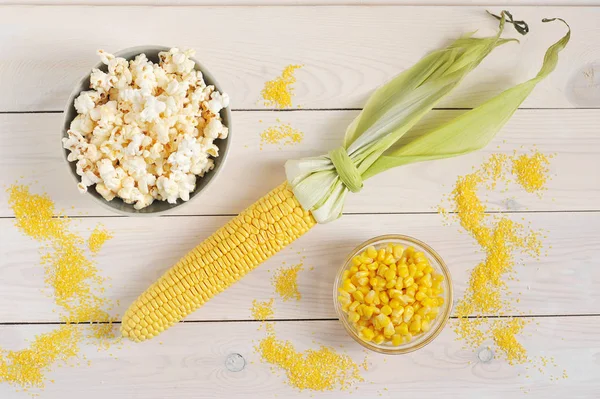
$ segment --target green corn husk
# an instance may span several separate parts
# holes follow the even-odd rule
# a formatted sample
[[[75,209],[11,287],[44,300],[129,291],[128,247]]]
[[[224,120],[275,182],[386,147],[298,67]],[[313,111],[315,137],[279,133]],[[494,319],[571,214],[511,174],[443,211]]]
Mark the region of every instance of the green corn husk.
[[[311,211],[318,223],[326,223],[341,217],[345,198],[348,191],[359,192],[364,180],[393,167],[421,161],[439,159],[461,155],[483,148],[504,125],[537,84],[556,68],[558,54],[570,40],[570,29],[564,20],[560,19],[568,28],[567,34],[547,50],[542,66],[536,77],[509,89],[447,123],[398,146],[394,145],[497,46],[515,40],[500,38],[506,20],[503,12],[498,33],[495,37],[475,38],[470,34],[460,38],[444,49],[433,52],[374,92],[362,111],[347,129],[343,145],[324,156],[288,161],[285,166],[287,178],[297,198],[304,208]],[[544,23],[557,19],[544,19]]]

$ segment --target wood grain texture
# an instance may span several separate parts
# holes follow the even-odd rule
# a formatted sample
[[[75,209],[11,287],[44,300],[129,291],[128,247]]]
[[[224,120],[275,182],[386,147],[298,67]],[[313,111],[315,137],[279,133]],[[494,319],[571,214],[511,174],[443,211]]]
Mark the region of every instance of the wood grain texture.
[[[102,6],[111,5],[170,6],[180,5],[191,6],[269,6],[273,5],[280,6],[301,6],[344,5],[406,5],[451,6],[495,6],[499,7],[516,6],[597,6],[598,2],[594,0],[578,0],[574,1],[560,0],[505,0],[501,1],[493,0],[376,0],[312,0],[308,1],[298,0],[228,0],[224,1],[208,0],[129,0],[125,1],[113,0],[26,0],[21,2],[14,0],[0,0],[0,5],[98,5]]]
[[[339,391],[321,392],[299,391],[286,385],[283,373],[270,371],[270,365],[261,363],[253,348],[264,335],[264,330],[257,331],[258,323],[188,323],[178,326],[157,339],[140,344],[126,342],[123,348],[100,353],[95,347],[85,347],[83,353],[92,362],[89,367],[84,360],[81,367],[56,368],[49,376],[57,382],[48,386],[42,394],[45,399],[78,398],[85,386],[85,397],[91,399],[119,399],[142,398],[150,399],[265,398],[283,397],[288,398],[395,398],[409,393],[411,397],[480,398],[532,397],[549,398],[592,398],[600,389],[600,381],[596,378],[600,371],[600,343],[597,338],[600,317],[576,318],[544,318],[526,327],[521,340],[533,360],[542,356],[553,357],[558,367],[547,367],[543,373],[525,370],[525,366],[509,366],[496,354],[492,361],[484,363],[478,359],[477,352],[462,348],[462,342],[455,340],[455,335],[449,327],[431,344],[416,352],[401,356],[367,355],[370,370],[361,372],[365,380],[352,393]],[[298,351],[328,345],[344,351],[360,364],[365,357],[364,349],[348,337],[338,321],[305,321],[301,322],[278,322],[275,326],[277,337],[291,341]],[[0,331],[0,346],[7,348],[22,348],[24,340],[38,333],[49,330],[52,326],[1,326]],[[226,357],[233,353],[241,354],[248,362],[241,372],[229,372],[225,366]],[[5,384],[0,386],[0,398],[15,399],[24,397]],[[567,371],[569,379],[561,379],[563,370]],[[551,381],[551,377],[559,377],[559,381]]]
[[[308,108],[359,108],[375,88],[419,60],[423,55],[448,43],[466,32],[478,31],[482,35],[492,34],[498,22],[486,14],[484,7],[359,7],[143,7],[5,6],[0,12],[0,93],[0,111],[62,110],[73,87],[98,61],[94,51],[101,48],[110,52],[141,44],[160,44],[197,49],[199,58],[232,97],[232,106],[239,109],[260,108],[260,92],[266,80],[274,79],[287,64],[303,64],[304,68],[297,73],[295,104]],[[573,108],[569,83],[574,76],[585,72],[586,65],[600,59],[600,44],[590,39],[599,35],[600,8],[558,7],[510,7],[515,16],[529,22],[532,32],[518,45],[514,43],[500,47],[470,75],[456,92],[441,103],[440,107],[472,107],[495,94],[536,74],[547,48],[564,34],[566,28],[559,24],[541,24],[541,18],[559,16],[570,22],[574,30],[571,42],[563,53],[556,71],[541,83],[522,106],[532,108]],[[515,32],[507,29],[507,36],[515,36]]]
[[[199,5],[306,5],[298,0],[125,0],[1,0],[0,15],[0,187],[19,181],[30,183],[35,192],[47,191],[59,208],[78,218],[72,224],[84,237],[99,222],[116,235],[95,258],[100,274],[111,279],[104,295],[120,303],[112,312],[122,314],[132,300],[178,259],[229,219],[285,179],[283,165],[286,159],[321,154],[339,145],[345,128],[358,111],[325,109],[359,109],[372,90],[428,53],[464,33],[476,30],[482,35],[492,34],[497,24],[483,11],[509,8],[515,16],[530,23],[531,33],[516,43],[498,48],[440,107],[469,108],[538,72],[545,49],[565,32],[559,24],[540,24],[541,17],[564,17],[573,27],[572,41],[561,56],[558,69],[537,88],[488,149],[464,157],[398,168],[368,181],[363,192],[349,197],[343,219],[318,227],[261,266],[159,338],[142,344],[125,343],[106,352],[85,345],[82,364],[53,369],[43,398],[138,399],[309,397],[311,392],[299,392],[286,385],[282,373],[273,374],[252,349],[265,334],[250,317],[251,300],[276,297],[270,281],[276,269],[302,262],[306,265],[299,278],[302,301],[275,301],[277,337],[289,340],[301,350],[327,344],[346,351],[360,364],[366,353],[348,337],[337,320],[297,320],[337,318],[332,303],[332,282],[345,256],[357,244],[378,234],[397,233],[412,235],[432,245],[451,267],[456,297],[461,298],[471,270],[483,257],[471,238],[454,225],[448,226],[433,212],[459,175],[464,175],[493,152],[526,152],[535,144],[540,151],[557,154],[551,164],[552,181],[541,199],[512,186],[487,195],[490,210],[517,212],[510,216],[545,231],[548,254],[539,261],[525,259],[508,287],[520,300],[515,312],[538,316],[520,338],[532,358],[553,357],[559,366],[541,374],[509,365],[498,356],[486,363],[456,340],[452,329],[447,327],[433,344],[407,356],[391,357],[369,354],[371,366],[355,395],[361,398],[434,397],[462,398],[550,397],[591,398],[600,393],[600,267],[600,138],[600,105],[584,95],[597,83],[588,71],[599,69],[600,42],[589,39],[600,36],[600,7],[544,7],[564,0],[507,0],[498,6],[482,7],[469,0],[424,0],[418,4],[463,4],[467,7],[382,6],[268,7],[195,7]],[[116,218],[77,191],[59,150],[62,114],[27,114],[23,111],[61,111],[74,84],[97,63],[96,48],[114,51],[139,44],[159,44],[195,48],[199,58],[232,97],[234,110],[233,145],[225,170],[208,191],[172,218]],[[60,313],[43,281],[38,244],[16,230],[4,189],[0,194],[0,349],[22,349],[28,340],[55,327],[29,323],[58,321]],[[298,72],[294,104],[304,108],[297,112],[269,112],[260,103],[260,89],[288,64],[304,64]],[[305,141],[295,146],[260,146],[260,132],[279,120],[305,132]],[[458,110],[438,110],[430,114],[422,129],[462,113]],[[236,352],[248,361],[244,370],[236,373],[226,370],[226,357]],[[25,396],[6,384],[0,384],[1,399],[17,399]],[[311,4],[367,4],[361,0],[311,0]],[[314,393],[317,398],[346,398],[347,392]],[[597,0],[576,0],[568,5],[599,5]],[[377,4],[406,4],[408,0],[378,0]],[[567,370],[569,379],[550,382]],[[30,6],[26,4],[62,4],[66,6]],[[479,0],[477,4],[498,4],[493,0]]]
[[[491,153],[498,152],[512,154],[514,150],[525,152],[535,148],[548,154],[557,154],[550,166],[552,178],[542,200],[511,184],[507,192],[492,192],[488,197],[490,209],[515,211],[566,210],[598,210],[600,205],[600,180],[596,174],[600,169],[600,139],[597,133],[600,122],[600,110],[519,110],[491,144],[482,151],[457,158],[405,166],[388,171],[367,181],[362,192],[348,196],[345,213],[419,212],[432,212],[452,189],[457,176],[468,173]],[[309,112],[235,112],[233,118],[232,147],[223,172],[203,194],[175,213],[190,215],[206,215],[237,214],[283,181],[285,177],[283,165],[289,159],[324,154],[340,144],[346,127],[356,115],[358,111],[329,111]],[[114,215],[97,204],[87,195],[80,194],[62,156],[59,139],[62,120],[61,114],[21,114],[17,115],[0,115],[0,170],[0,186],[9,185],[22,178],[27,182],[37,181],[36,190],[48,192],[59,208],[71,215],[105,216]],[[291,146],[265,145],[261,152],[260,133],[268,127],[278,124],[277,119],[304,132],[304,142]],[[463,111],[435,111],[424,126],[431,126],[458,115]],[[6,191],[0,189],[0,216],[13,216],[8,208]]]
[[[190,316],[188,320],[251,320],[250,310],[253,299],[264,300],[275,298],[276,317],[288,319],[337,318],[333,304],[333,283],[337,272],[348,253],[360,243],[375,236],[394,233],[410,235],[429,243],[445,260],[452,274],[456,299],[461,298],[471,271],[483,258],[474,241],[455,225],[445,227],[439,215],[346,215],[338,221],[312,229],[289,248],[271,258]],[[538,261],[524,258],[523,265],[516,268],[516,280],[508,283],[513,295],[520,298],[515,314],[553,315],[558,314],[600,314],[600,227],[600,213],[541,213],[514,216],[519,221],[522,217],[536,229],[542,229],[547,235],[543,243],[549,254]],[[99,221],[115,235],[96,257],[97,265],[102,275],[111,278],[104,296],[120,303],[112,312],[122,315],[132,301],[182,256],[228,221],[229,217],[170,217],[166,218],[86,218],[76,222],[78,229],[85,238]],[[8,218],[0,221],[0,239],[3,255],[0,271],[0,322],[45,322],[58,320],[59,310],[54,305],[50,290],[45,288],[42,269],[39,265],[38,244],[20,234]],[[305,270],[299,274],[299,285],[303,300],[283,302],[275,293],[270,281],[278,268],[291,266],[303,262]]]

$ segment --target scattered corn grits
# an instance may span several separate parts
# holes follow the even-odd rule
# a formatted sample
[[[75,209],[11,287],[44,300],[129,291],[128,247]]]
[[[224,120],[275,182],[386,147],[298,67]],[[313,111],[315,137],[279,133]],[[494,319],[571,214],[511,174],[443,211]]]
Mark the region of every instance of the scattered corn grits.
[[[0,351],[0,381],[24,388],[43,388],[46,380],[45,376],[53,364],[60,363],[77,356],[84,337],[103,348],[107,348],[115,336],[112,326],[113,318],[106,312],[112,309],[113,304],[95,293],[102,290],[102,285],[106,281],[98,273],[94,263],[86,257],[84,250],[85,240],[80,236],[70,231],[70,219],[56,212],[54,204],[47,195],[31,194],[27,185],[13,185],[7,189],[9,196],[9,204],[15,215],[15,226],[25,234],[41,243],[42,247],[41,263],[44,267],[45,281],[52,289],[56,304],[63,308],[61,319],[65,324],[48,333],[38,335],[31,344],[29,348],[18,351]],[[90,323],[85,326],[76,326],[71,323]]]
[[[512,160],[512,174],[516,176],[517,181],[528,193],[538,192],[544,189],[548,178],[549,168],[548,170],[549,159],[553,155],[547,156],[534,150],[531,155],[524,154],[519,156],[514,156]]]
[[[499,153],[497,154],[491,154],[486,162],[481,165],[481,171],[483,178],[487,184],[488,189],[495,189],[498,182],[507,180],[506,173],[506,163],[509,158],[506,154]]]
[[[0,350],[0,382],[7,382],[13,385],[22,387],[26,389],[32,387],[44,387],[46,380],[46,373],[50,371],[52,366],[59,362],[64,363],[70,359],[78,356],[80,344],[82,340],[81,331],[77,326],[69,325],[63,325],[52,331],[36,336],[29,348],[17,351],[10,351]]]
[[[266,338],[262,339],[255,348],[260,355],[263,361],[279,367],[285,371],[287,378],[287,383],[291,386],[302,390],[306,389],[318,391],[327,391],[336,389],[347,390],[356,383],[364,381],[360,374],[358,365],[347,355],[337,353],[332,347],[320,346],[318,350],[310,349],[303,352],[298,351],[290,341],[277,340],[272,325],[268,330]]]
[[[255,348],[262,360],[285,371],[288,385],[302,390],[307,389],[319,391],[338,389],[347,390],[355,383],[364,381],[360,375],[358,365],[347,355],[338,353],[331,347],[322,346],[317,350],[310,349],[304,352],[297,351],[290,341],[283,341],[276,338],[273,322],[267,322],[265,326],[266,335]],[[300,294],[297,287],[297,273],[303,269],[303,263],[287,268],[280,268],[273,279],[274,288],[281,296],[284,301],[293,297],[300,301]],[[275,299],[265,302],[253,301],[252,314],[255,320],[264,321],[268,318],[272,318],[274,313],[272,306]],[[366,356],[361,366],[366,370],[368,365]],[[272,371],[277,370],[273,366]]]
[[[264,101],[264,105],[269,107],[284,108],[291,107],[292,103],[293,89],[292,85],[296,82],[295,71],[303,66],[301,65],[289,65],[284,68],[281,76],[266,82],[261,93]]]
[[[88,239],[88,247],[93,254],[97,254],[100,250],[107,240],[111,239],[112,237],[111,233],[107,231],[107,230],[100,226],[96,226]]]
[[[301,300],[301,295],[299,291],[297,282],[298,274],[303,268],[303,263],[298,264],[288,268],[283,267],[277,270],[272,279],[272,283],[277,293],[285,301],[292,299]]]
[[[264,145],[293,145],[302,142],[304,134],[300,131],[291,127],[291,125],[282,123],[279,119],[277,121],[279,125],[269,127],[260,134],[261,142],[260,149],[262,150]]]
[[[516,363],[521,364],[526,363],[528,359],[527,352],[523,345],[517,340],[516,335],[520,334],[526,323],[522,318],[511,318],[506,321],[504,320],[496,320],[492,325],[491,330],[495,344],[504,351],[508,360],[511,365]]]
[[[510,364],[521,364],[529,361],[526,350],[516,339],[530,319],[506,317],[491,321],[485,316],[491,314],[504,315],[509,311],[514,311],[513,301],[505,279],[514,279],[515,253],[526,254],[534,258],[540,258],[542,246],[540,232],[530,230],[525,226],[502,215],[495,217],[485,213],[486,207],[478,195],[478,189],[485,184],[488,189],[495,188],[498,181],[508,181],[507,170],[514,174],[519,184],[529,192],[529,188],[535,187],[534,191],[542,189],[548,169],[539,166],[548,164],[548,157],[536,151],[531,157],[514,155],[512,158],[502,154],[494,154],[478,169],[472,173],[458,178],[455,187],[450,196],[454,211],[462,227],[474,238],[485,253],[485,259],[473,269],[463,298],[457,302],[455,310],[458,317],[455,330],[459,338],[465,341],[471,348],[477,348],[490,338],[500,353],[504,355]],[[513,165],[510,170],[508,166],[510,161]]]
[[[252,317],[256,320],[265,321],[266,319],[273,318],[274,313],[273,308],[274,299],[270,299],[269,301],[259,302],[261,301],[253,300],[253,304],[251,310]]]

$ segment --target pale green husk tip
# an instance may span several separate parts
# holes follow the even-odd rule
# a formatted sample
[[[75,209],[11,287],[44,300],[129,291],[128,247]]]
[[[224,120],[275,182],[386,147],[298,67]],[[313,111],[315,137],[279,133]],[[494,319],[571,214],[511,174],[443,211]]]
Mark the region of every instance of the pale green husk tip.
[[[568,32],[547,50],[541,68],[536,76],[501,93],[475,108],[442,125],[417,135],[407,135],[404,141],[397,143],[420,120],[496,47],[516,39],[504,39],[500,37],[505,23],[505,13],[503,11],[498,32],[494,37],[474,38],[471,34],[461,37],[445,48],[431,53],[375,91],[368,100],[363,109],[346,130],[343,145],[322,156],[287,161],[285,165],[286,175],[296,197],[303,207],[311,211],[318,223],[325,223],[335,220],[342,215],[345,198],[348,191],[359,192],[366,179],[391,168],[411,163],[458,156],[480,149],[487,145],[523,102],[539,82],[555,69],[558,61],[558,54],[570,40],[570,28],[564,20],[557,18],[542,20],[546,22],[559,20],[567,26]]]

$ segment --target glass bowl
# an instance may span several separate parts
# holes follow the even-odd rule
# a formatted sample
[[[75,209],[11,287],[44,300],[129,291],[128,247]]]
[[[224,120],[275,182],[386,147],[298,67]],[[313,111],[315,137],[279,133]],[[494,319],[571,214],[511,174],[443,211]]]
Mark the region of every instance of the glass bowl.
[[[333,289],[334,305],[340,321],[346,330],[353,339],[366,348],[384,354],[405,354],[421,348],[433,341],[443,329],[447,322],[451,313],[453,297],[451,278],[448,268],[440,256],[428,245],[412,237],[401,235],[383,235],[371,239],[358,245],[348,256],[337,274]],[[409,342],[394,347],[389,341],[379,344],[362,340],[353,325],[348,320],[347,315],[343,310],[338,298],[338,289],[342,285],[343,272],[351,267],[352,258],[373,245],[377,250],[389,243],[402,245],[406,248],[411,245],[418,251],[423,252],[434,270],[444,276],[444,281],[442,282],[444,303],[428,331],[416,336]]]

